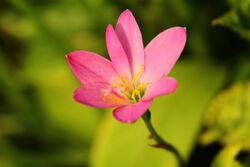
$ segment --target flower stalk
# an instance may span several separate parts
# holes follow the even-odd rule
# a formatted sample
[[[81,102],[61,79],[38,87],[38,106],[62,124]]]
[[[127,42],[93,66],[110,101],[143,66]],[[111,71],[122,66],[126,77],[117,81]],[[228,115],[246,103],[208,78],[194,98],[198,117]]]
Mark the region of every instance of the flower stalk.
[[[152,124],[151,119],[151,114],[149,110],[146,110],[148,111],[143,114],[145,115],[142,115],[142,119],[143,119],[146,126],[150,133],[150,137],[152,137],[155,141],[158,144],[152,145],[154,147],[161,148],[173,153],[176,157],[178,161],[180,167],[185,167],[185,162],[183,158],[177,149],[171,144],[167,142],[160,136],[159,135],[156,131]]]

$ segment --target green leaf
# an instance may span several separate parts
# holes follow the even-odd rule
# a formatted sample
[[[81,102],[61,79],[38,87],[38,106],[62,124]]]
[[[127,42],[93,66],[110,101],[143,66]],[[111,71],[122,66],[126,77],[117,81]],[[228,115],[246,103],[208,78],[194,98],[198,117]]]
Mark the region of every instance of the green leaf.
[[[247,40],[250,40],[250,0],[245,0],[237,1],[237,3],[232,0],[232,2],[231,2],[233,5],[232,9],[220,17],[212,21],[212,24],[215,25],[222,25],[227,27],[238,33],[241,37]]]
[[[235,83],[230,87],[222,91],[211,101],[209,105],[206,113],[204,116],[204,124],[207,130],[202,134],[201,139],[201,144],[209,144],[216,141],[221,143],[225,145],[231,145],[237,143],[242,145],[242,149],[246,150],[250,150],[250,107],[250,83],[249,81],[246,83]]]
[[[212,167],[245,167],[242,165],[235,159],[237,155],[240,151],[241,150],[241,146],[239,145],[232,145],[230,146],[229,146],[220,151],[215,158],[212,164]]]

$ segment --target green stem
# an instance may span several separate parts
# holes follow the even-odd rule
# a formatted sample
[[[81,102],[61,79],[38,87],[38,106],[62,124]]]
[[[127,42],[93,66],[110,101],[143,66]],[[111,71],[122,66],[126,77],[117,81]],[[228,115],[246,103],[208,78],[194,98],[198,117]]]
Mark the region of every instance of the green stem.
[[[147,128],[150,132],[152,137],[157,143],[158,144],[154,145],[155,147],[162,148],[173,153],[176,157],[178,161],[180,167],[184,167],[185,166],[185,162],[184,160],[178,151],[174,146],[167,142],[162,139],[158,134],[154,128],[151,121],[151,114],[149,110],[142,116],[142,118],[144,121]]]

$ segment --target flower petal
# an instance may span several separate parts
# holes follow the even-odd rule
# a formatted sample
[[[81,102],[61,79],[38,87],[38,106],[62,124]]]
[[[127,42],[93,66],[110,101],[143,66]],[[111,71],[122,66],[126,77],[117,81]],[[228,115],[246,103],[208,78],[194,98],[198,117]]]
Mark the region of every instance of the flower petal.
[[[109,83],[112,79],[113,78],[117,78],[118,76],[111,63],[111,62],[101,56],[91,52],[85,51],[76,51],[69,53],[67,56],[68,62],[74,74],[80,82],[82,84],[92,83],[96,82],[100,82]]]
[[[114,110],[113,113],[114,117],[119,121],[127,123],[132,123],[139,119],[150,107],[152,103],[152,101],[143,101],[130,105],[120,107]]]
[[[132,75],[135,75],[140,69],[140,67],[144,65],[144,50],[142,36],[140,30],[136,21],[133,15],[130,10],[126,10],[119,16],[118,20],[115,31],[116,31],[118,37],[128,57],[129,63],[132,70]]]
[[[119,74],[123,74],[129,79],[131,79],[131,73],[129,64],[127,55],[126,54],[118,38],[116,33],[111,25],[108,25],[107,29],[106,30],[106,39],[107,49],[113,65],[116,70]]]
[[[149,43],[145,49],[145,69],[144,73],[143,80],[147,82],[151,82],[159,79],[160,77],[165,76],[168,74],[178,59],[185,45],[186,39],[186,29],[181,27],[174,27],[166,30],[158,35]]]
[[[170,77],[162,77],[161,79],[149,85],[144,96],[143,97],[142,101],[152,100],[153,99],[159,96],[166,95],[164,94],[169,94],[175,91],[177,87],[177,82],[174,78]]]
[[[102,83],[90,83],[92,84],[87,84],[77,89],[76,90],[74,93],[74,99],[79,102],[86,105],[93,107],[102,108],[110,108],[118,106],[127,104],[127,102],[119,97],[112,93],[112,89],[108,84]]]

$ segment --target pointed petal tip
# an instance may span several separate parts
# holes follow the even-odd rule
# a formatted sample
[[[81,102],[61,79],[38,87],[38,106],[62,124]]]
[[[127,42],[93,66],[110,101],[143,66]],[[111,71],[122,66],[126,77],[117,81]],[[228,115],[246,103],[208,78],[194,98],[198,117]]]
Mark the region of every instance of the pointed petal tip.
[[[110,36],[110,33],[114,32],[114,29],[112,25],[110,24],[108,24],[106,30],[106,38]]]
[[[82,52],[81,50],[75,50],[77,51],[73,51],[65,55],[66,59],[70,60],[68,61],[72,60],[73,57],[78,55],[83,53]]]
[[[76,90],[75,90],[72,97],[73,100],[79,102],[78,97],[76,94]]]
[[[130,14],[131,16],[132,12],[128,9],[127,9],[122,12],[122,13],[126,14]]]
[[[123,11],[120,15],[118,19],[118,21],[120,17],[120,19],[123,18],[127,18],[128,17],[129,18],[134,17],[132,12],[128,9],[127,9]]]
[[[80,54],[80,51],[73,51],[71,52],[66,55],[65,56],[69,64],[72,64],[75,60],[76,62],[76,56]]]
[[[187,27],[182,27],[182,28],[186,34],[187,31]]]
[[[185,34],[187,30],[187,27],[184,27],[178,26],[176,27],[172,27],[174,28],[180,30],[178,31],[183,31]]]
[[[67,60],[69,64],[71,64],[73,60],[72,55],[70,52],[69,54],[65,55],[66,59]]]
[[[186,37],[187,31],[187,27],[182,27],[182,30]]]
[[[108,24],[106,30],[106,32],[111,30],[109,29],[112,29],[114,27],[110,24]]]
[[[108,24],[106,28],[106,44],[107,42],[107,38],[109,35],[112,28],[112,25],[110,24]]]
[[[186,33],[187,29],[187,27],[177,26],[173,26],[175,27],[171,27],[166,30],[168,30],[178,32],[178,31],[181,32]]]

